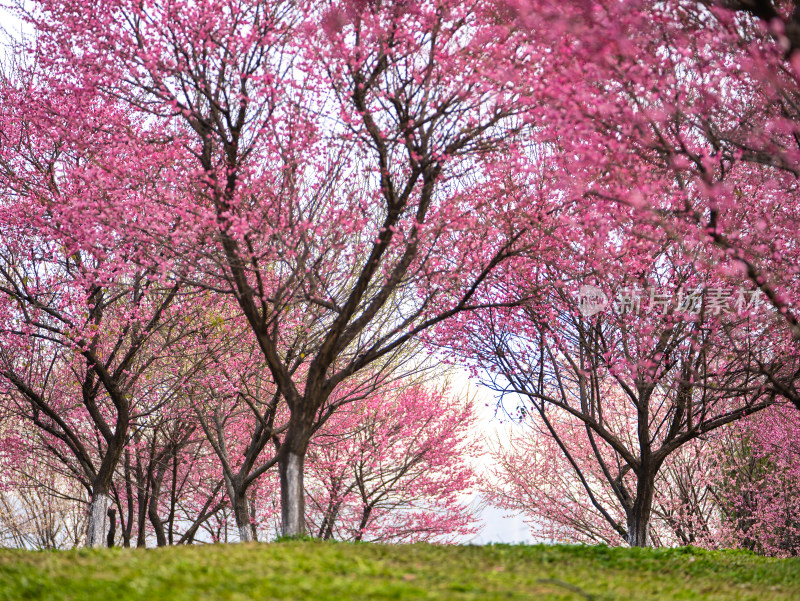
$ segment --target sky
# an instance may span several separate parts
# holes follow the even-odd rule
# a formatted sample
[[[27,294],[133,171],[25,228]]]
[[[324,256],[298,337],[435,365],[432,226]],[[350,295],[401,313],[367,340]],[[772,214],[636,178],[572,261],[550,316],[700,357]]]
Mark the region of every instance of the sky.
[[[493,506],[485,506],[481,511],[482,497],[478,493],[469,499],[483,523],[481,530],[474,537],[463,539],[462,544],[517,543],[528,543],[547,542],[532,535],[530,526],[524,522],[524,517]],[[514,426],[495,415],[496,399],[495,393],[474,383],[469,378],[465,370],[454,373],[452,389],[458,394],[473,397],[477,417],[474,434],[477,437],[484,437],[489,440],[496,440],[498,436],[504,438],[505,433]],[[490,471],[495,465],[488,453],[476,462],[476,468],[479,473]]]

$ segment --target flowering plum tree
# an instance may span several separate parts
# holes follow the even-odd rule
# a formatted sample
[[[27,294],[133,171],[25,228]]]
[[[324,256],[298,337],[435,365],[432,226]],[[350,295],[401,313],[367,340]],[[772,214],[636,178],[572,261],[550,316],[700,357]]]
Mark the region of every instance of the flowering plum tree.
[[[233,343],[214,349],[205,344],[207,354],[204,366],[187,385],[187,393],[207,443],[215,454],[221,470],[241,543],[257,539],[256,517],[253,513],[253,504],[249,498],[250,490],[265,473],[277,463],[277,451],[280,447],[280,437],[285,430],[285,408],[280,394],[263,368],[263,359],[246,334],[228,324],[217,331],[220,335]]]
[[[642,254],[634,253],[635,244],[623,244],[626,229],[616,228],[606,240],[596,240],[591,259],[575,262],[576,271],[552,271],[554,282],[548,303],[493,310],[471,320],[466,329],[472,340],[467,349],[485,371],[484,380],[498,392],[519,402],[523,418],[554,438],[549,449],[559,449],[573,469],[572,485],[580,487],[580,497],[607,522],[605,528],[594,524],[594,535],[607,540],[611,530],[635,547],[651,543],[650,523],[659,472],[672,454],[698,438],[772,404],[776,394],[751,372],[749,362],[764,364],[774,354],[761,316],[710,307],[708,295],[697,292],[715,281],[711,273],[697,272],[692,258],[669,247],[660,254],[657,246],[639,244]],[[618,293],[613,303],[594,312],[582,300],[574,278],[588,272]],[[627,261],[612,269],[611,255],[620,248]],[[554,471],[543,457],[535,464]],[[528,485],[541,487],[543,475]],[[574,489],[566,498],[577,498]]]
[[[471,461],[479,450],[473,433],[474,421],[471,405],[456,398],[447,389],[435,390],[421,384],[398,382],[383,388],[362,401],[355,401],[338,411],[313,438],[309,448],[307,489],[309,501],[306,517],[312,532],[322,539],[389,541],[397,542],[446,541],[475,532],[475,518],[464,500],[476,482]]]
[[[616,546],[627,542],[613,524],[626,524],[626,513],[594,452],[592,441],[582,423],[554,410],[547,418],[557,434],[556,439],[534,414],[512,425],[506,436],[498,438],[492,452],[495,462],[491,473],[487,474],[483,486],[488,499],[495,505],[524,515],[535,535],[558,541],[600,543]],[[648,536],[652,546],[690,545],[715,547],[722,541],[728,542],[713,487],[715,463],[713,449],[704,441],[697,439],[670,454],[659,469],[654,481],[653,503]],[[622,480],[628,489],[635,489],[635,476],[630,471]],[[623,407],[619,417],[631,430],[631,414]],[[604,456],[604,464],[613,463],[612,453]],[[563,452],[558,443],[568,446],[569,454]],[[612,518],[613,522],[604,517],[598,505]]]
[[[708,479],[725,519],[720,537],[728,544],[732,544],[770,555],[797,555],[800,551],[800,519],[797,496],[800,467],[797,431],[798,426],[797,411],[793,406],[782,404],[774,407],[737,424],[715,443],[715,470]]]
[[[88,545],[102,545],[109,485],[125,446],[137,402],[152,406],[160,401],[142,390],[142,398],[137,400],[139,379],[164,347],[147,345],[156,330],[169,318],[168,310],[176,296],[178,285],[160,286],[134,271],[124,275],[98,255],[74,245],[69,235],[56,237],[43,214],[41,220],[29,215],[27,222],[4,221],[1,231],[5,242],[0,260],[0,303],[3,319],[0,329],[0,369],[4,398],[14,403],[20,418],[29,420],[62,444],[76,462],[92,497],[92,517],[89,524]],[[86,444],[98,433],[105,442],[96,456]],[[169,345],[169,335],[160,342]]]

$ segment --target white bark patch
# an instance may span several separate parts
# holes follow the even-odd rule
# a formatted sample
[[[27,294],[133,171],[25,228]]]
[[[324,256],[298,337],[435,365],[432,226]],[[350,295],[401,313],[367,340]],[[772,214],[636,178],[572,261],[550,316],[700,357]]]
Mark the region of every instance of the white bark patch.
[[[252,529],[251,525],[247,524],[246,525],[242,525],[238,527],[239,532],[240,542],[245,543],[253,541]]]
[[[297,454],[289,453],[287,461],[286,474],[287,493],[286,497],[288,500],[285,517],[287,522],[284,528],[285,533],[291,536],[301,534],[304,517],[301,510],[301,495],[304,493],[302,481],[302,459]]]
[[[651,538],[649,534],[649,520],[643,524],[635,521],[629,525],[628,544],[632,547],[646,547],[651,546]]]
[[[107,510],[110,500],[108,494],[99,493],[95,493],[90,504],[88,521],[86,547],[104,547],[106,544],[106,530]]]

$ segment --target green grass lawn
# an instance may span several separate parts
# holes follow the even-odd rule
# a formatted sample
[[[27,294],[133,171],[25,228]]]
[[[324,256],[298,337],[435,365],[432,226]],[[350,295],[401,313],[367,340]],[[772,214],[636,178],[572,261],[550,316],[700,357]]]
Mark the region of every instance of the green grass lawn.
[[[283,600],[346,601],[351,599],[524,600],[663,600],[674,599],[741,600],[800,600],[800,559],[768,559],[741,552],[709,552],[695,549],[649,550],[570,546],[522,546],[452,547],[423,545],[401,546],[307,542],[284,542],[269,544],[199,546],[145,550],[80,550],[65,552],[0,551],[0,600],[21,601],[27,599],[66,600]]]

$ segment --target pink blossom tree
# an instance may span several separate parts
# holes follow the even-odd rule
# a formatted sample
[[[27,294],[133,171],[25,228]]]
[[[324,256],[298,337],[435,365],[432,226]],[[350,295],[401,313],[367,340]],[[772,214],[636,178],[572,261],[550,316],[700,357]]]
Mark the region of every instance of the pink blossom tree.
[[[585,232],[572,240],[572,256],[588,262],[583,276],[605,275],[616,260],[634,277],[644,272],[638,251],[645,248],[658,257],[660,244],[681,250],[685,264],[735,285],[740,281],[761,292],[779,319],[769,321],[769,336],[757,335],[765,326],[756,325],[753,339],[715,328],[711,347],[726,350],[726,358],[712,370],[715,380],[736,374],[755,383],[769,397],[781,396],[800,406],[797,390],[798,329],[794,306],[798,295],[796,257],[797,238],[796,195],[797,132],[796,9],[793,3],[752,2],[598,3],[507,2],[509,19],[528,32],[531,46],[547,42],[555,49],[553,60],[527,77],[549,81],[550,131],[544,135],[584,222],[598,233],[599,243]],[[549,334],[553,344],[531,343],[527,332],[520,338],[501,315],[474,328],[485,339],[497,331],[501,343],[495,350],[514,393],[535,388],[539,397],[562,400],[563,390],[547,396],[545,387],[555,381],[570,394],[577,394],[585,366],[562,371],[538,369],[565,357],[564,331],[551,323],[559,318],[538,307],[529,313]],[[582,362],[595,354],[584,342],[594,342],[604,354],[606,341],[587,326],[572,337]],[[687,381],[695,392],[719,384],[698,374],[692,365],[672,389],[679,396]],[[525,376],[533,365],[540,376],[538,383]],[[637,427],[659,418],[650,413]],[[627,357],[634,366],[646,357]],[[696,351],[697,340],[690,341],[690,355]],[[619,254],[609,256],[608,248],[619,248]],[[658,366],[661,352],[649,359]],[[651,287],[658,270],[649,274]],[[589,198],[596,206],[586,211]],[[647,327],[643,340],[654,331]],[[557,272],[555,279],[570,279]],[[561,401],[561,409],[574,411]],[[596,458],[602,467],[602,451]]]
[[[553,435],[535,414],[529,415],[510,426],[509,431],[495,441],[491,452],[495,461],[493,470],[485,476],[483,488],[487,498],[495,505],[525,516],[535,535],[557,541],[599,543],[615,546],[629,542],[615,526],[627,522],[626,512],[602,466],[614,463],[611,452],[605,454],[602,463],[597,460],[592,442],[583,424],[563,413],[552,411],[547,419],[557,434]],[[733,540],[725,523],[714,484],[717,473],[716,445],[702,437],[682,446],[666,458],[656,474],[648,531],[649,543],[654,546],[694,545],[714,548],[731,545]],[[621,432],[635,430],[634,419],[623,403],[617,416]],[[629,471],[621,480],[630,491],[636,488],[635,475]],[[568,449],[569,454],[563,453],[561,443]]]
[[[491,310],[475,316],[451,334],[476,361],[487,384],[519,407],[524,420],[553,438],[546,448],[561,453],[573,470],[571,476],[560,473],[557,480],[570,486],[543,483],[555,465],[548,466],[546,456],[532,460],[546,471],[529,484],[570,493],[565,497],[577,503],[570,511],[582,512],[593,537],[607,540],[611,531],[632,546],[646,546],[652,542],[650,523],[660,475],[672,454],[717,429],[771,405],[776,395],[762,378],[756,377],[750,363],[764,364],[776,352],[770,345],[764,316],[753,310],[738,312],[710,304],[709,289],[725,284],[711,272],[698,271],[692,258],[657,239],[655,243],[626,244],[626,229],[616,228],[605,237],[596,235],[579,256],[571,258],[573,270],[549,270],[553,281],[550,295],[538,303]],[[584,272],[609,291],[604,304],[589,312],[579,286]],[[606,523],[589,525],[587,510]],[[612,257],[619,252],[626,260],[614,266]]]
[[[796,408],[785,404],[776,406],[737,424],[715,442],[715,472],[707,479],[725,518],[721,535],[727,544],[732,544],[770,555],[797,555],[800,551],[800,516],[798,512],[798,478],[800,474],[800,458],[797,433],[798,417]]]
[[[254,501],[250,496],[259,480],[278,462],[277,452],[281,444],[280,438],[285,430],[286,412],[282,397],[265,371],[262,357],[247,335],[228,324],[218,328],[219,338],[226,338],[234,343],[215,348],[206,347],[208,354],[206,363],[193,380],[187,383],[187,394],[207,444],[213,450],[221,471],[240,542],[250,542],[257,539],[257,524],[253,509]]]
[[[13,404],[19,419],[28,420],[66,447],[92,496],[91,516],[87,541],[89,545],[101,544],[111,479],[124,450],[132,421],[137,413],[147,412],[161,400],[138,386],[141,377],[164,346],[152,347],[148,344],[157,328],[168,319],[167,310],[175,298],[176,286],[161,288],[144,281],[134,273],[130,285],[117,285],[103,282],[103,262],[72,247],[68,241],[50,240],[45,245],[32,238],[19,235],[20,226],[5,226],[4,235],[7,245],[0,261],[0,298],[4,319],[0,327],[0,374],[2,378],[4,402]],[[105,443],[93,450],[91,441],[97,433]],[[40,239],[45,233],[41,228],[35,235]],[[170,345],[169,336],[160,343]]]
[[[479,450],[474,434],[475,419],[470,404],[456,397],[447,389],[437,390],[423,384],[398,382],[382,389],[361,401],[355,401],[338,411],[312,439],[309,450],[307,469],[307,528],[322,539],[383,541],[387,542],[450,541],[475,532],[475,517],[465,501],[475,485],[475,476],[471,462]]]
[[[44,124],[32,128],[43,104],[60,102],[57,91],[46,97],[37,95],[41,87],[18,71],[16,79],[2,78],[3,109],[0,113],[0,128],[4,141],[0,166],[0,228],[3,244],[0,253],[0,377],[4,402],[20,419],[36,426],[43,433],[45,446],[64,463],[85,486],[91,498],[87,545],[97,546],[105,543],[106,513],[113,476],[125,450],[132,426],[168,400],[169,395],[151,383],[152,372],[162,368],[165,349],[186,333],[188,312],[180,300],[181,281],[130,262],[136,249],[97,223],[90,226],[72,200],[87,204],[100,203],[107,191],[93,182],[96,162],[115,153],[112,136],[96,129],[99,107],[87,117],[86,127],[65,132]],[[94,135],[95,143],[90,154],[79,155],[71,151],[71,139]],[[128,201],[134,203],[143,188],[135,185],[128,192]]]

